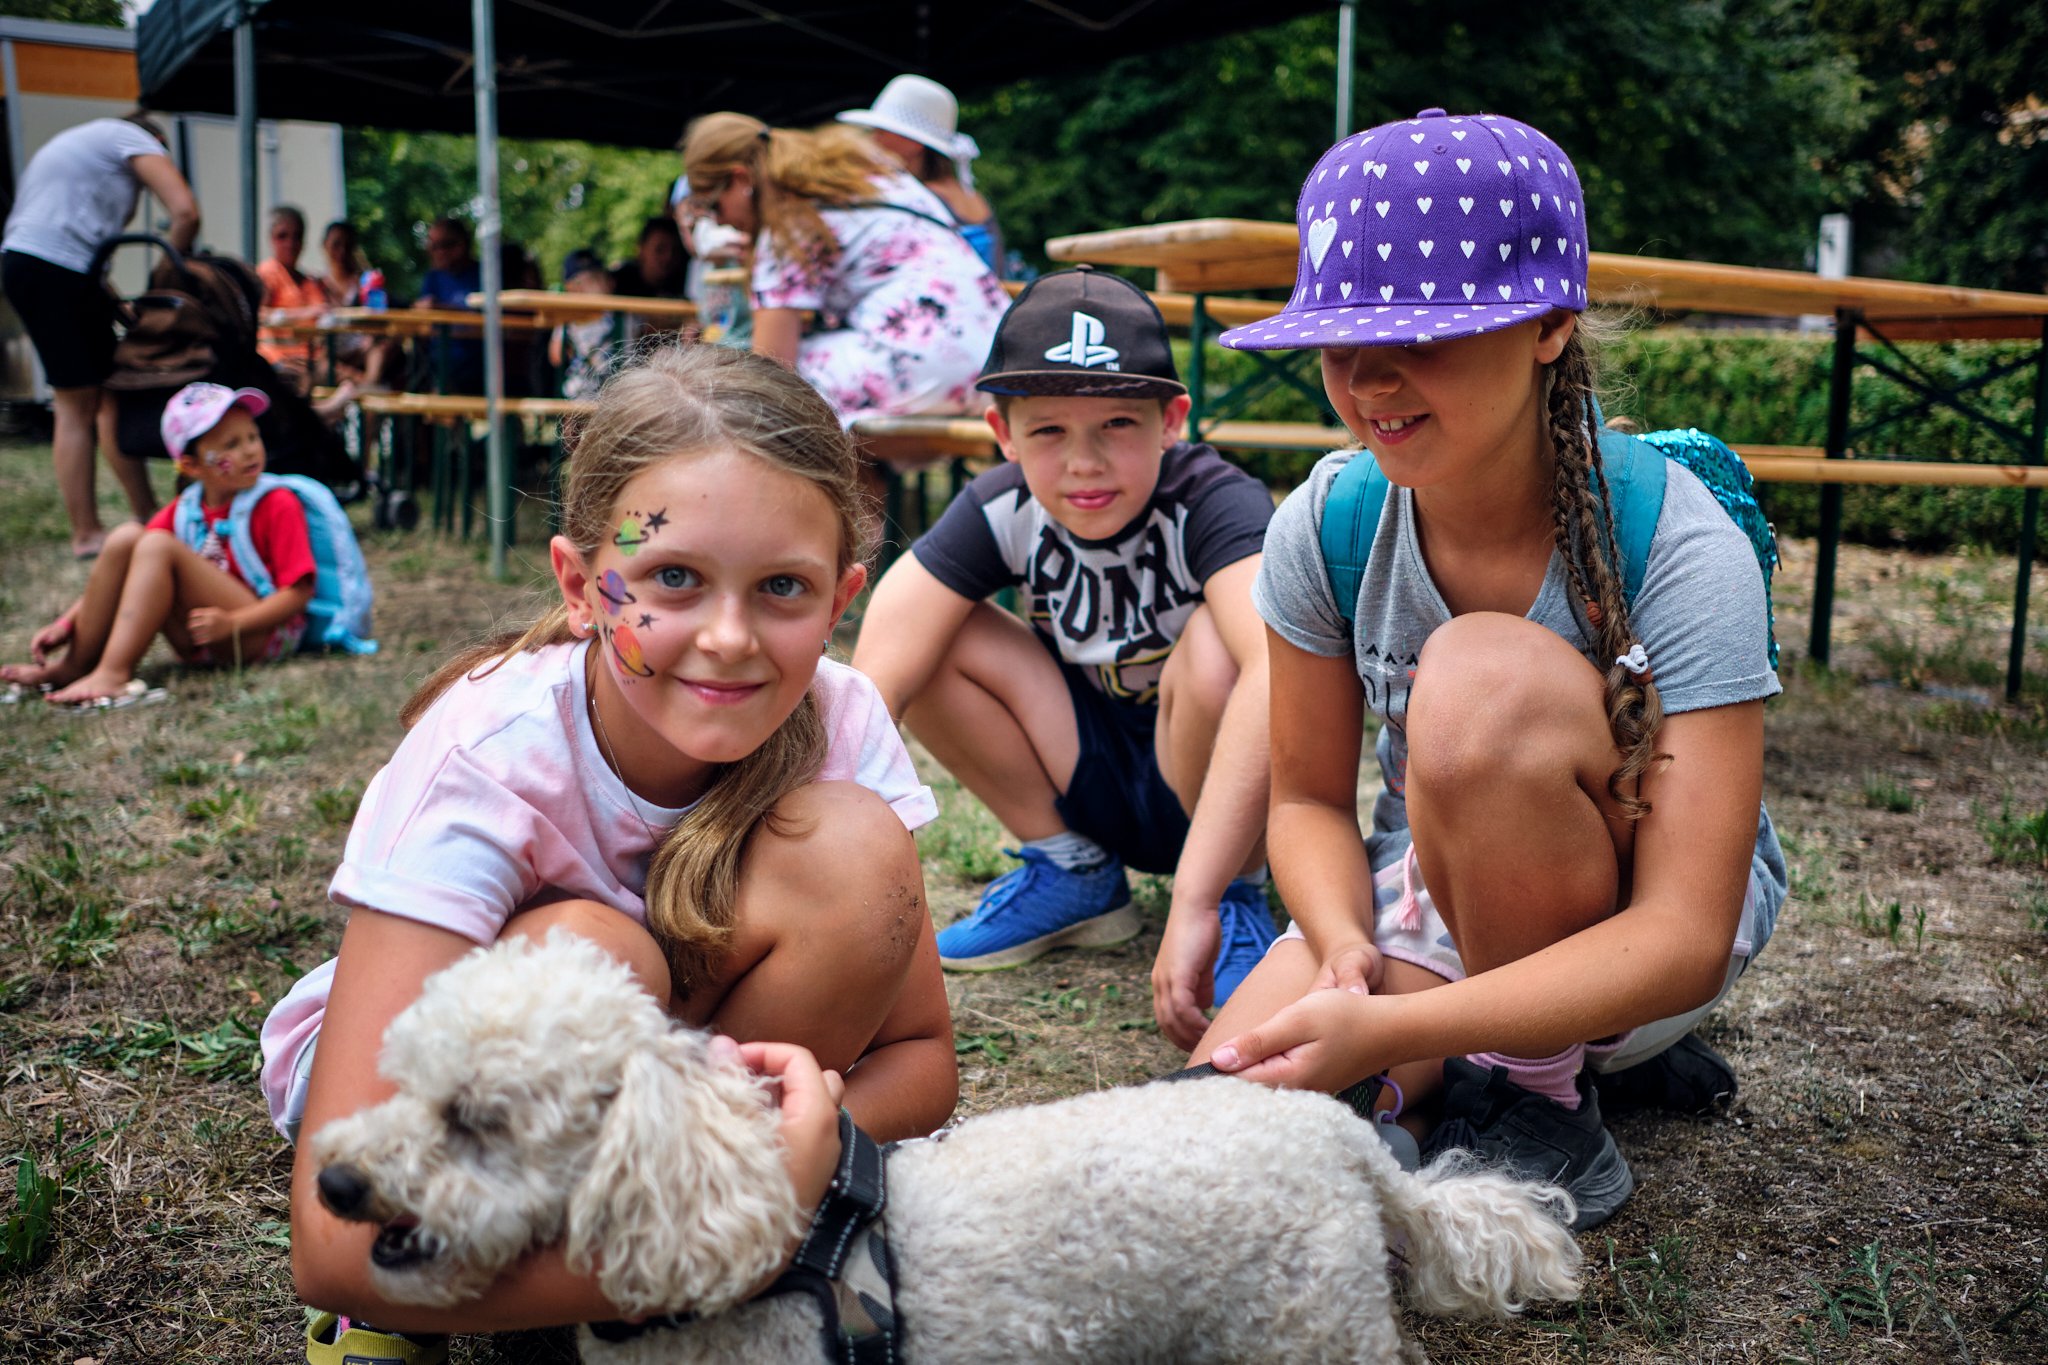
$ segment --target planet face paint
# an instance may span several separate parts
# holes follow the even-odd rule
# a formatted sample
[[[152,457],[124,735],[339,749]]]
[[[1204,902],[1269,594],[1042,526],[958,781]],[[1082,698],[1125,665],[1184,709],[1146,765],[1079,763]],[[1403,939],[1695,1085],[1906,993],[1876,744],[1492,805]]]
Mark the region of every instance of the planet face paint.
[[[649,513],[627,511],[612,541],[629,559],[649,543],[670,522],[665,508]]]

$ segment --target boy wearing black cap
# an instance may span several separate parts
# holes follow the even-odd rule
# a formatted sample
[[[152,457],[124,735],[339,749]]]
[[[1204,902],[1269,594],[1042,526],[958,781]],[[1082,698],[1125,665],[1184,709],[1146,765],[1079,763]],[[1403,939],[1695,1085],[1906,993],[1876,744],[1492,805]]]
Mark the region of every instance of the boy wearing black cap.
[[[1264,894],[1263,841],[1268,765],[1265,636],[1249,597],[1272,504],[1267,489],[1204,445],[1179,440],[1189,407],[1157,308],[1130,283],[1083,267],[1041,277],[1005,314],[980,380],[1006,463],[977,477],[875,588],[853,662],[876,682],[893,713],[1022,840],[1022,866],[991,883],[973,915],[943,930],[937,941],[946,968],[974,970],[1021,965],[1058,946],[1110,946],[1139,933],[1124,867],[1175,875],[1172,907],[1153,976],[1156,1013],[1167,1036],[1190,1047],[1206,1025],[1201,1008],[1225,1000],[1275,936]],[[1026,604],[1022,621],[987,600],[1014,587]]]

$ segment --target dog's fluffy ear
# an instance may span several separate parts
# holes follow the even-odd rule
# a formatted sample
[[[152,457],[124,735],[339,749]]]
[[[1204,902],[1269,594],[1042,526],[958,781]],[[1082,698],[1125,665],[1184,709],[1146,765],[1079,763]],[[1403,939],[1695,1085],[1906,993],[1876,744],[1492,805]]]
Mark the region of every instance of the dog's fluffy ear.
[[[597,1267],[600,1288],[626,1314],[684,1310],[717,1311],[736,1302],[780,1263],[801,1224],[778,1142],[774,1114],[753,1077],[709,1060],[704,1036],[677,1031],[629,1057],[597,1140],[589,1169],[570,1196],[567,1265],[580,1274]]]

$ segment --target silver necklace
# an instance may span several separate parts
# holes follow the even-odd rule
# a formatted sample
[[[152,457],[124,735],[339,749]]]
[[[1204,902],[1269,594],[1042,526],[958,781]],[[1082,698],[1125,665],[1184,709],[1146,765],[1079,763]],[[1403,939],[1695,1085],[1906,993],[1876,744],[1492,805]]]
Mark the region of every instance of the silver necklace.
[[[637,796],[623,772],[601,716],[595,693],[594,678],[587,671],[586,678],[587,708],[609,764],[625,790],[634,813],[649,837],[650,849],[659,844],[660,838],[642,810]]]

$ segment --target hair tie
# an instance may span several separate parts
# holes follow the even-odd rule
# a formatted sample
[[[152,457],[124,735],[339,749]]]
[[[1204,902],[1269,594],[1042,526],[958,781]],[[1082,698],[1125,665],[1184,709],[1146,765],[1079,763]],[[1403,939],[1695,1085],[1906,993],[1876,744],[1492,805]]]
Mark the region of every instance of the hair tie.
[[[772,141],[772,129],[765,127],[757,134],[758,140],[765,143]]]
[[[1649,659],[1642,642],[1635,642],[1627,652],[1616,657],[1615,664],[1638,678],[1645,677],[1650,671]]]

